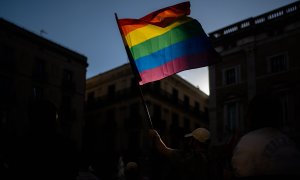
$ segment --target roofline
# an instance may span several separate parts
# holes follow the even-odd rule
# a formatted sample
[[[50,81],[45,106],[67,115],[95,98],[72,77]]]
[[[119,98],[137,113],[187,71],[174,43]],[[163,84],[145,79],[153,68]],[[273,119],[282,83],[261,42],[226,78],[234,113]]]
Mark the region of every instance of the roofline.
[[[129,66],[129,63],[125,63],[121,65],[108,70],[97,74],[88,78],[87,77],[87,81],[93,79],[95,79],[99,76],[110,73],[110,72],[123,68],[125,66]]]
[[[209,96],[209,95],[202,91],[202,90],[191,83],[177,74],[174,74],[173,76],[178,79],[179,79],[184,83],[191,88],[192,88],[197,91],[198,91],[203,95],[207,97]]]
[[[177,74],[173,74],[172,76],[176,79],[179,80],[184,83],[191,88],[192,88],[197,91],[198,91],[203,95],[207,97],[208,97],[208,95],[202,91],[202,90],[191,83]],[[87,81],[94,79],[95,79],[100,76],[103,75],[107,74],[113,71],[115,71],[119,69],[121,69],[126,66],[129,66],[129,63],[124,63],[126,64],[123,64],[119,66],[104,72],[98,74],[87,79]]]
[[[250,17],[240,21],[224,27],[216,30],[212,32],[208,33],[210,38],[214,40],[217,39],[221,38],[225,36],[225,37],[239,31],[243,29],[247,29],[254,26],[259,25],[263,25],[261,24],[267,23],[282,17],[285,17],[285,15],[291,15],[300,12],[300,1],[296,1],[296,2],[283,6],[265,13],[259,15],[254,17]]]
[[[55,48],[62,53],[67,53],[72,55],[73,56],[78,56],[73,58],[75,58],[75,59],[87,67],[88,65],[86,56],[79,53],[75,51],[65,47],[53,41],[39,35],[15,24],[1,17],[0,18],[0,23],[5,25],[7,27],[16,30],[17,32],[18,33],[25,37],[29,37],[34,39],[38,44],[40,42],[38,41],[43,41],[43,43],[47,43],[47,45],[53,48]],[[2,27],[0,28],[4,28],[6,27]]]

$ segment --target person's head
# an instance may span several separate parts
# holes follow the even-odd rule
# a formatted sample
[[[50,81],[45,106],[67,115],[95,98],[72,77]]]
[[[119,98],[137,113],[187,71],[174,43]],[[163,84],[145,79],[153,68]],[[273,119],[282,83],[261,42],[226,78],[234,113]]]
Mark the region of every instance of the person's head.
[[[248,108],[247,117],[246,117],[249,128],[249,130],[252,130],[265,127],[279,127],[280,125],[280,121],[282,116],[281,109],[281,104],[278,98],[278,97],[268,94],[264,93],[265,94],[259,94],[254,97],[250,102]]]
[[[191,133],[187,134],[183,137],[188,138],[189,138],[190,141],[189,144],[192,148],[207,149],[210,143],[210,132],[205,128],[198,128],[194,130]]]
[[[130,162],[127,163],[125,169],[125,176],[126,180],[136,180],[140,179],[140,174],[141,176],[138,164],[135,162],[130,161]]]

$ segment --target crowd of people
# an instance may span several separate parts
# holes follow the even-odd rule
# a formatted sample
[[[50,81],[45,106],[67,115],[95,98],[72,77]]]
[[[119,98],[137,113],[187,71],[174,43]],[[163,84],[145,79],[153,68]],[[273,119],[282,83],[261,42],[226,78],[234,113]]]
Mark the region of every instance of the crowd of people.
[[[282,115],[280,102],[277,97],[267,94],[259,94],[250,101],[246,118],[247,129],[244,134],[237,133],[237,136],[233,136],[232,141],[224,146],[216,147],[211,144],[211,135],[209,130],[203,127],[197,128],[190,133],[185,135],[185,146],[181,149],[174,149],[166,145],[160,136],[157,130],[153,129],[149,129],[149,136],[154,148],[158,154],[162,155],[168,162],[163,171],[165,174],[162,179],[185,180],[201,179],[216,180],[255,179],[298,179],[300,176],[300,153],[299,148],[295,142],[287,135],[281,131],[281,119]],[[143,179],[140,175],[138,179]]]
[[[148,134],[148,139],[155,153],[160,156],[162,162],[160,179],[185,180],[201,179],[206,180],[254,179],[262,178],[269,179],[300,177],[300,153],[299,148],[287,135],[280,131],[280,112],[279,103],[276,98],[263,95],[259,95],[253,99],[249,105],[246,121],[248,129],[245,133],[238,137],[236,141],[229,146],[216,147],[211,144],[211,133],[208,128],[202,127],[197,128],[190,133],[184,136],[184,145],[182,149],[175,149],[167,146],[160,136],[157,130],[150,128]],[[146,180],[159,179],[145,173],[142,162],[127,160],[126,162],[120,157],[119,162],[115,168],[115,176],[110,177],[106,176],[101,177],[99,174],[105,174],[106,163],[102,165],[100,170],[95,168],[90,161],[92,157],[88,160],[77,151],[72,141],[63,135],[60,130],[57,111],[54,105],[46,101],[39,101],[33,103],[30,109],[30,119],[29,130],[27,134],[16,142],[10,142],[11,149],[5,153],[5,157],[1,152],[1,179],[16,179],[20,177],[31,179],[74,179],[78,180],[91,179],[100,180],[104,179],[125,180]]]

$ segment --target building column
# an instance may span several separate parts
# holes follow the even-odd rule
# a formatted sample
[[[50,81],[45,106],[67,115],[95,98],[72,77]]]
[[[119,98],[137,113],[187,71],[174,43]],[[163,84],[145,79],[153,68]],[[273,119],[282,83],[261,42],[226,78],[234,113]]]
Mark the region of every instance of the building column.
[[[218,143],[217,138],[217,120],[216,113],[217,115],[216,97],[216,80],[215,76],[216,74],[216,70],[215,65],[213,65],[209,67],[209,86],[210,92],[208,108],[209,114],[209,127],[211,132],[212,138],[211,136],[212,144],[214,144]]]
[[[256,94],[256,80],[255,63],[255,45],[251,47],[250,47],[245,50],[246,61],[247,79],[248,97],[248,101],[250,101]]]

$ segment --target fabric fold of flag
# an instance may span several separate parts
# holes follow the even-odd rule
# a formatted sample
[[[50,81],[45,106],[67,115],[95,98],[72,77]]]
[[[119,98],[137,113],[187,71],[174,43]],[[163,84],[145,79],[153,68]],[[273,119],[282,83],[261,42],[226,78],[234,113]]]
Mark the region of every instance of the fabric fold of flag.
[[[125,44],[129,49],[133,59],[133,64],[138,71],[141,78],[140,85],[150,82],[162,79],[173,74],[186,70],[207,66],[216,63],[220,58],[212,46],[206,34],[203,30],[201,24],[195,19],[188,17],[190,13],[190,2],[187,1],[173,6],[167,7],[151,13],[139,19],[119,19],[118,24],[122,34]]]

